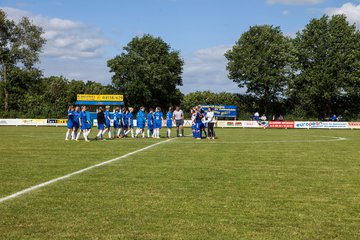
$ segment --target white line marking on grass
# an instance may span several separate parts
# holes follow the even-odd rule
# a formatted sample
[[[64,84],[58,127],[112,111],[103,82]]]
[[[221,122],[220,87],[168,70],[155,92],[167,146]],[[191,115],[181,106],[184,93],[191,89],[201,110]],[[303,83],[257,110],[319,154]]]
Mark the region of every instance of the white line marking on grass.
[[[329,142],[342,141],[349,140],[349,139],[341,137],[320,136],[319,136],[315,136],[313,137],[329,138],[331,139],[324,139],[304,140],[300,140],[302,139],[296,140],[264,140],[244,141],[228,141],[208,140],[204,139],[203,141],[193,142],[194,141],[184,142],[177,142],[177,144],[244,144],[263,143],[302,143],[321,142]]]
[[[34,186],[27,188],[15,193],[5,197],[1,198],[0,199],[0,203],[4,202],[11,199],[18,197],[22,195],[33,191],[44,187],[46,186],[57,182],[71,177],[101,166],[106,165],[125,158],[138,153],[141,152],[145,151],[158,145],[169,142],[176,139],[177,138],[172,138],[167,140],[159,142],[156,143],[140,149],[134,151],[107,161],[96,164],[88,167],[57,178],[50,180]]]

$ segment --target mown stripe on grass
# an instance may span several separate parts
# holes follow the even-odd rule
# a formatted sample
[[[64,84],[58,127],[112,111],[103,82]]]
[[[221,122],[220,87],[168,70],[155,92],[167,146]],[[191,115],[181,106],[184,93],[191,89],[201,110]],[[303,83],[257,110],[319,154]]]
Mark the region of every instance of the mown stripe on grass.
[[[10,200],[25,194],[36,190],[42,188],[46,186],[63,180],[90,170],[95,168],[115,162],[135,154],[145,151],[158,145],[166,143],[175,139],[177,138],[172,138],[164,141],[158,142],[154,144],[148,146],[134,151],[118,157],[99,163],[79,170],[65,175],[45,182],[39,184],[22,190],[8,196],[0,198],[0,203]]]

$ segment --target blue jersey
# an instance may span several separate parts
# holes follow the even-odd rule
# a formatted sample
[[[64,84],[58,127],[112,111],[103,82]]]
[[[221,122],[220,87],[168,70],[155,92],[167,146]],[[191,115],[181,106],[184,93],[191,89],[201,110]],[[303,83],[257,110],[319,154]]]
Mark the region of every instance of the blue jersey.
[[[167,119],[167,121],[172,121],[173,117],[173,113],[169,111],[166,115]]]
[[[74,121],[74,117],[73,112],[75,111],[69,110],[68,111],[68,121],[73,122]]]
[[[92,121],[91,116],[89,111],[85,111],[87,120],[90,125],[92,125]]]
[[[108,123],[110,122],[109,117],[110,119],[110,114],[109,110],[106,110],[105,113],[105,122]]]
[[[162,121],[163,113],[161,112],[155,112],[154,115],[154,122],[158,122],[157,123]]]
[[[197,111],[195,118],[195,123],[202,123],[202,114],[198,112]]]
[[[116,110],[113,116],[113,120],[117,122],[121,119],[120,115],[121,114],[117,111]]]
[[[144,111],[140,110],[139,111],[137,114],[137,126],[141,127],[142,129],[145,125],[146,119],[146,115]]]
[[[146,115],[144,111],[140,110],[139,111],[137,114],[137,121],[142,121],[143,123],[146,119]]]
[[[154,113],[148,113],[147,118],[147,123],[149,128],[152,128],[153,126],[154,119],[153,114]]]
[[[128,121],[130,123],[128,123],[130,127],[133,127],[133,115],[130,111],[127,115]]]
[[[155,112],[154,115],[154,126],[155,130],[157,128],[161,128],[162,126],[162,121],[163,113],[161,112]]]
[[[80,112],[79,117],[81,121],[81,127],[82,129],[86,129],[87,120],[86,115],[86,113],[84,112]]]
[[[73,113],[73,117],[74,123],[75,121],[78,125],[79,123],[79,118],[80,112],[74,111]]]
[[[122,114],[122,118],[125,126],[129,125],[128,124],[128,120],[127,116],[128,116],[125,112],[123,113]]]

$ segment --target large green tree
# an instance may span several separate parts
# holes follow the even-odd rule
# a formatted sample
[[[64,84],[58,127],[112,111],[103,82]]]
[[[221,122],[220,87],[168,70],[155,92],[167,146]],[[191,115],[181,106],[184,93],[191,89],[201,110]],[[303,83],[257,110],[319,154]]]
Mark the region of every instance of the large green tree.
[[[337,15],[330,17],[324,16],[319,19],[312,19],[308,25],[301,31],[297,33],[294,43],[297,59],[296,64],[297,74],[290,85],[289,94],[294,100],[296,106],[309,115],[324,117],[334,113],[338,113],[342,114],[344,110],[349,110],[356,105],[359,110],[360,82],[360,35],[355,26],[348,23],[345,16],[341,15]]]
[[[112,59],[108,61],[108,66],[114,74],[112,78],[112,84],[117,90],[125,95],[126,104],[137,107],[141,105],[150,106],[158,106],[165,107],[172,105],[179,104],[182,95],[177,87],[182,85],[182,72],[184,63],[180,56],[179,52],[171,49],[170,45],[165,42],[160,38],[149,35],[145,35],[141,37],[134,37],[124,48],[124,52]]]
[[[249,30],[242,34],[240,38],[232,48],[224,55],[228,60],[227,68],[229,78],[238,84],[239,87],[246,87],[247,93],[259,99],[260,111],[265,112],[272,112],[277,101],[282,97],[287,86],[288,79],[291,74],[292,49],[292,45],[291,41],[288,37],[284,36],[279,27],[275,27],[268,25],[252,26]]]
[[[16,81],[18,80],[20,75],[23,75],[22,71],[31,76],[37,75],[40,72],[34,68],[34,64],[38,62],[39,58],[39,54],[46,40],[41,36],[43,32],[42,28],[33,24],[28,18],[24,17],[17,23],[12,20],[8,19],[6,13],[0,9],[0,78],[3,109],[7,113],[9,109],[9,100],[14,89],[13,88],[14,85],[19,85]],[[28,78],[29,82],[32,78]]]

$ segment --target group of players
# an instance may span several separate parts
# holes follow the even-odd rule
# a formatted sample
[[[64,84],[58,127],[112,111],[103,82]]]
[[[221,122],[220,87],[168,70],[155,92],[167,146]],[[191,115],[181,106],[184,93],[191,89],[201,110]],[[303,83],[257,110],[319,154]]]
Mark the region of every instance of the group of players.
[[[203,138],[203,132],[206,139],[215,139],[215,135],[214,126],[215,122],[213,108],[209,107],[207,112],[204,111],[200,105],[199,106],[193,107],[191,110],[192,118],[191,116],[192,124],[192,132],[193,138],[197,139],[198,140]]]
[[[97,121],[98,131],[95,140],[105,140],[104,134],[108,133],[108,138],[112,139],[111,123],[112,121],[114,138],[122,138],[127,137],[130,133],[132,138],[137,138],[139,134],[145,139],[145,128],[147,125],[147,138],[160,138],[160,131],[164,117],[160,107],[154,109],[150,108],[148,113],[145,112],[145,108],[141,106],[136,116],[137,123],[135,134],[134,131],[134,117],[133,113],[134,109],[131,107],[127,108],[123,107],[120,112],[120,107],[116,107],[114,112],[111,117],[110,110],[110,106],[106,106],[105,110],[101,107],[98,108],[97,115]],[[88,137],[91,131],[92,121],[91,116],[86,106],[79,107],[69,106],[68,113],[67,130],[65,140],[69,140],[71,135],[71,140],[78,141],[81,134],[82,133],[86,142],[90,141]],[[166,137],[170,139],[173,122],[176,124],[177,136],[178,137],[184,136],[184,112],[177,106],[174,112],[171,106],[166,115],[166,124],[167,128]]]

